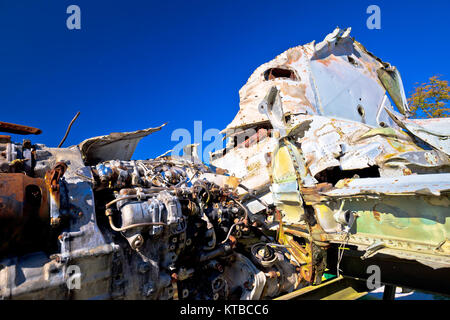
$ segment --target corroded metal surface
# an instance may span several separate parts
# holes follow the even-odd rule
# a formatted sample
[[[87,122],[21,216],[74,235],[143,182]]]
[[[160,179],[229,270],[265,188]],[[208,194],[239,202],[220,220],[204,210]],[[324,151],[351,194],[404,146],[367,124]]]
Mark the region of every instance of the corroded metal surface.
[[[328,35],[322,42],[317,43],[313,42],[287,50],[271,61],[257,68],[239,92],[240,98],[240,109],[233,121],[225,129],[226,134],[231,134],[235,128],[243,128],[260,123],[267,122],[267,118],[258,112],[258,105],[272,86],[276,86],[279,91],[285,114],[301,114],[320,115],[343,118],[367,123],[374,126],[383,121],[387,126],[393,124],[382,107],[391,108],[389,100],[384,98],[386,91],[378,77],[377,70],[389,68],[389,64],[383,62],[371,54],[359,43],[355,41],[349,36],[350,28],[344,31],[337,28],[333,33]],[[286,72],[276,74],[276,77],[267,77],[267,71],[275,68],[288,71],[289,77]]]
[[[448,119],[419,120],[410,118],[399,70],[376,57],[350,36],[350,31],[337,28],[322,41],[292,48],[256,69],[240,92],[240,111],[224,131],[228,141],[226,149],[211,153],[211,165],[205,165],[196,157],[197,145],[186,145],[182,157],[163,155],[155,159],[130,160],[139,140],[164,126],[96,137],[69,148],[49,148],[26,141],[22,144],[13,143],[8,137],[0,138],[0,219],[13,221],[16,227],[3,234],[0,256],[0,297],[10,299],[269,299],[291,292],[313,292],[327,268],[338,274],[363,274],[367,264],[374,261],[390,267],[389,282],[397,276],[401,284],[408,283],[402,276],[411,275],[410,264],[436,278],[450,269],[450,168]],[[43,200],[36,207],[41,223],[24,224],[23,218],[30,214],[26,189],[33,182],[32,197],[39,189]],[[66,286],[72,264],[82,269],[81,288],[73,290]],[[25,228],[30,240],[43,239],[32,246],[26,241],[8,245]],[[430,281],[412,281],[421,290],[440,288],[434,278]],[[346,263],[349,257],[358,257],[358,262]],[[449,285],[438,290],[448,294]],[[351,297],[361,296],[350,290]]]
[[[33,134],[38,135],[42,133],[42,130],[33,127],[4,122],[0,121],[0,132],[6,132],[10,133],[26,135],[29,134]]]
[[[48,191],[43,179],[39,178],[32,178],[21,173],[7,173],[9,174],[0,173],[0,256],[9,251],[8,248],[15,246],[19,246],[27,236],[24,228],[27,223],[39,220],[47,224],[49,217],[48,198]]]
[[[436,269],[450,269],[450,256],[448,251],[449,227],[449,183],[450,161],[448,150],[448,119],[432,119],[422,120],[406,118],[409,111],[399,71],[394,67],[376,57],[349,36],[349,31],[337,29],[321,42],[292,48],[257,69],[240,92],[240,111],[224,131],[230,137],[237,137],[261,130],[273,130],[257,145],[248,145],[245,149],[230,142],[224,155],[219,151],[212,155],[211,162],[240,178],[241,184],[259,194],[280,211],[282,224],[272,224],[272,229],[282,228],[309,243],[324,247],[328,244],[353,245],[364,253],[365,258],[380,253],[401,259],[414,260]],[[306,265],[310,262],[294,250],[292,254]],[[253,205],[251,210],[256,218],[263,208]],[[388,96],[392,99],[399,113],[389,103]]]

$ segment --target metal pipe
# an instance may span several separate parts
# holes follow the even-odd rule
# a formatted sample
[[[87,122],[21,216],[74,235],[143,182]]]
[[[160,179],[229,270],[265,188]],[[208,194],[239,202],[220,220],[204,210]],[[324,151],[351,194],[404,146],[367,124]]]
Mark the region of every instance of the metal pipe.
[[[66,139],[70,131],[71,127],[76,119],[77,119],[80,114],[80,112],[77,112],[77,113],[70,123],[63,138],[61,142],[59,143],[58,148],[60,148]]]

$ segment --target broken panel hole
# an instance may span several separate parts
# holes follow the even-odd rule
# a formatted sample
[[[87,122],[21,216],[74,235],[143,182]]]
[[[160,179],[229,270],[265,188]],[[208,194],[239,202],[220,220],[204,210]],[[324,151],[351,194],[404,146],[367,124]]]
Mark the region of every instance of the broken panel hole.
[[[365,111],[362,105],[358,104],[357,109],[358,114],[360,115],[363,123],[365,123]]]
[[[360,105],[358,105],[357,108],[358,114],[362,117],[366,116],[365,115],[365,111],[364,108]]]
[[[317,222],[315,215],[315,211],[313,207],[309,205],[305,205],[305,218],[307,222],[310,226],[315,226]]]
[[[27,185],[25,189],[25,200],[27,205],[31,206],[32,209],[37,209],[41,206],[41,202],[42,196],[41,191],[39,187],[35,185]]]
[[[262,141],[266,138],[272,138],[274,133],[273,129],[270,123],[265,123],[267,124],[262,124],[257,127],[251,128],[244,130],[239,130],[231,137],[233,140],[232,147],[243,147],[247,148],[253,145]]]
[[[359,65],[357,61],[351,56],[349,56],[351,55],[347,56],[347,59],[349,63],[356,67],[359,67]]]
[[[280,68],[270,68],[264,72],[264,79],[267,80],[273,80],[277,78],[284,78],[293,80],[297,80],[297,78],[292,70]]]
[[[379,168],[378,166],[372,166],[367,168],[350,170],[342,170],[338,167],[329,168],[316,174],[314,178],[320,183],[324,183],[325,182],[330,183],[334,186],[338,181],[343,179],[360,178],[376,178],[380,177]]]
[[[305,247],[308,243],[305,238],[301,237],[293,236],[293,238],[300,246]]]

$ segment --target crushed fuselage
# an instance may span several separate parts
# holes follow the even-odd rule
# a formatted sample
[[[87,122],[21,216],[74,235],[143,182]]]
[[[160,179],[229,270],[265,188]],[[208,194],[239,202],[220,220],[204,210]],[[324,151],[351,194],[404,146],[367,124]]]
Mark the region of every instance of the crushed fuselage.
[[[130,160],[140,139],[163,127],[92,138],[70,148],[50,148],[29,143],[15,144],[6,136],[0,137],[0,233],[0,298],[12,299],[267,299],[321,282],[324,272],[363,277],[367,265],[375,263],[387,267],[383,281],[449,294],[448,278],[441,278],[450,269],[450,172],[448,119],[417,120],[407,118],[408,109],[400,76],[395,68],[377,58],[349,36],[350,30],[337,29],[320,42],[292,48],[257,69],[240,91],[240,111],[223,132],[228,140],[227,148],[212,153],[209,167],[190,155],[179,157],[164,156],[148,160]],[[427,281],[416,281],[409,277],[414,270],[428,276]],[[38,129],[14,125],[14,129],[36,134]]]

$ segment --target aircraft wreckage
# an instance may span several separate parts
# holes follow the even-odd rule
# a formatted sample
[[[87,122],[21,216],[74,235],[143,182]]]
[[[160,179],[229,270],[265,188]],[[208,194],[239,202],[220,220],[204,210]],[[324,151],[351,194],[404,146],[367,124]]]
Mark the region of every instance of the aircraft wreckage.
[[[163,156],[148,160],[130,160],[139,140],[163,127],[91,138],[69,148],[53,148],[29,142],[14,143],[8,135],[0,136],[0,296],[4,299],[271,299],[320,285],[325,271],[346,278],[368,278],[367,267],[374,264],[380,268],[382,283],[446,294],[450,291],[450,138],[450,118],[411,120],[400,75],[396,68],[376,57],[350,36],[350,30],[337,29],[322,41],[292,48],[257,68],[240,91],[240,111],[223,132],[227,139],[227,148],[212,153],[209,166],[200,162],[192,150],[181,157]],[[39,134],[40,129],[0,122],[1,132]],[[77,269],[81,286],[73,289],[69,284],[74,265]]]

